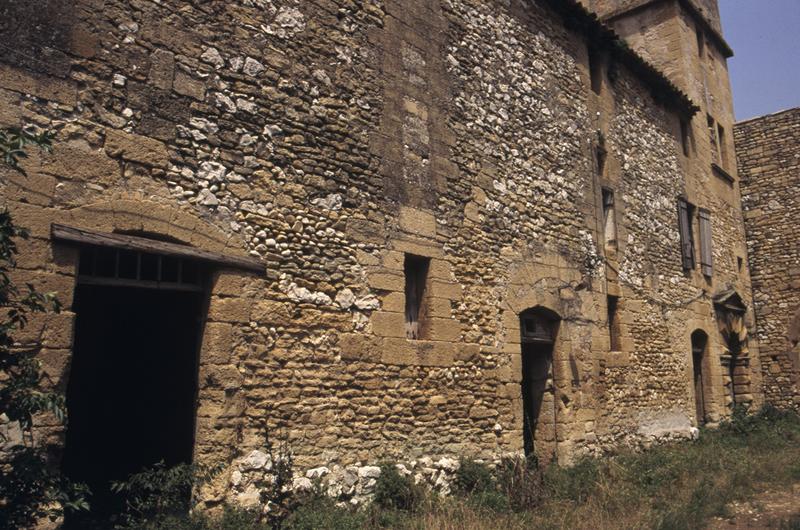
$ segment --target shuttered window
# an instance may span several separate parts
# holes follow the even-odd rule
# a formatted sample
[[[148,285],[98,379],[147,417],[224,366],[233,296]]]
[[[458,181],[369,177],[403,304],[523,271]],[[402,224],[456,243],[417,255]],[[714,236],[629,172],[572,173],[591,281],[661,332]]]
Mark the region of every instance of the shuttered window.
[[[678,199],[678,213],[681,248],[682,265],[684,270],[689,270],[693,269],[695,265],[694,250],[694,239],[692,231],[692,215],[695,207],[682,198]]]
[[[699,213],[700,256],[700,260],[702,273],[706,276],[712,276],[713,270],[712,236],[711,229],[711,222],[710,211],[700,208]]]

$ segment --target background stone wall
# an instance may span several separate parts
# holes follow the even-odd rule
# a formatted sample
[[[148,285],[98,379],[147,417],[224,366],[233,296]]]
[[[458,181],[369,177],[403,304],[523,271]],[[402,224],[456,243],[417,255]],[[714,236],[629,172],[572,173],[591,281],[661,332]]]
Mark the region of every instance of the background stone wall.
[[[797,382],[799,365],[798,351],[789,340],[789,326],[800,306],[800,244],[798,238],[797,218],[800,213],[800,140],[800,108],[738,123],[735,130],[739,171],[742,178],[742,201],[745,214],[750,265],[752,273],[758,336],[761,349],[765,397],[768,402],[783,407],[800,407],[800,393]]]

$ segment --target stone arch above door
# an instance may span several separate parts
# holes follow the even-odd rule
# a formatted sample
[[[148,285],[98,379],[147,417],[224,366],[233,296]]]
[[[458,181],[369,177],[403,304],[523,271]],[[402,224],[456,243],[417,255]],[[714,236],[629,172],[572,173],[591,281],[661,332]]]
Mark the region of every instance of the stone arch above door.
[[[59,222],[73,226],[100,231],[123,233],[127,232],[155,234],[168,237],[204,250],[242,255],[246,255],[246,249],[243,239],[237,234],[232,234],[184,209],[172,204],[134,198],[121,198],[117,200],[103,201],[60,212],[55,216]]]

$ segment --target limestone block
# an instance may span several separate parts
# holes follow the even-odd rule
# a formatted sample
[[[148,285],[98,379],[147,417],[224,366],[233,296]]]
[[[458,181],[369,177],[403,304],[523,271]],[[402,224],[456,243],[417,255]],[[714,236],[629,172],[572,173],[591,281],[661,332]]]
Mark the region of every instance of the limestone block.
[[[380,272],[382,273],[373,273],[368,275],[368,284],[371,288],[381,290],[401,292],[404,292],[405,288],[405,280],[402,275]]]
[[[0,64],[0,87],[10,90],[71,106],[75,105],[77,101],[77,87],[73,81],[56,78],[19,69],[6,65]]]
[[[121,175],[118,162],[110,158],[100,150],[93,148],[86,142],[82,140],[71,140],[66,142],[58,142],[52,152],[41,155],[39,171],[64,179],[73,179],[96,184],[108,185]]]
[[[475,362],[479,358],[481,350],[479,344],[462,343],[455,345],[455,354],[454,359],[459,361],[468,362]]]
[[[384,311],[400,313],[405,312],[405,296],[403,292],[391,292],[381,298],[381,306]]]
[[[204,101],[206,94],[206,88],[203,82],[194,78],[188,74],[180,70],[174,72],[173,86],[173,90],[177,93],[181,95],[187,96],[199,101]]]
[[[233,325],[226,323],[212,322],[208,322],[205,326],[200,357],[200,364],[225,364],[230,362],[231,354],[233,350]]]
[[[438,280],[434,280],[430,282],[429,289],[430,296],[440,298],[457,301],[461,299],[462,293],[462,288],[460,284],[449,282],[445,282]]]
[[[219,271],[215,276],[212,290],[212,294],[220,296],[232,296],[241,295],[245,280],[245,277],[238,271]]]
[[[415,240],[404,240],[394,240],[392,243],[394,250],[405,253],[423,257],[436,258],[440,258],[444,256],[442,249],[437,245],[425,241]]]
[[[404,206],[401,206],[399,213],[399,223],[401,230],[417,235],[425,237],[435,237],[436,233],[436,220],[432,212]]]
[[[151,84],[163,90],[169,90],[172,88],[175,65],[174,53],[161,49],[157,49],[151,54],[150,63],[149,79]]]
[[[385,337],[405,337],[405,317],[403,313],[393,313],[385,311],[377,311],[372,314],[370,321],[372,326],[372,330],[375,335]]]
[[[212,297],[209,309],[208,317],[210,321],[240,323],[249,322],[253,304],[253,300],[238,298],[226,298]]]
[[[165,145],[158,141],[150,138],[113,129],[106,129],[105,149],[107,154],[113,157],[117,157],[151,166],[160,167],[164,167],[168,165],[169,159],[169,154]]]
[[[442,259],[431,259],[428,276],[433,279],[438,279],[446,281],[450,281],[452,278],[451,268],[450,263]]]
[[[452,313],[451,302],[449,299],[441,298],[431,298],[428,300],[427,311],[427,315],[431,317],[444,318],[450,318]]]
[[[447,318],[430,318],[427,323],[428,327],[428,331],[427,338],[437,341],[455,342],[460,339],[463,328],[460,322],[456,320]]]
[[[360,360],[376,362],[380,361],[383,348],[383,341],[379,338],[362,334],[350,333],[340,334],[338,343],[342,359],[356,361]]]

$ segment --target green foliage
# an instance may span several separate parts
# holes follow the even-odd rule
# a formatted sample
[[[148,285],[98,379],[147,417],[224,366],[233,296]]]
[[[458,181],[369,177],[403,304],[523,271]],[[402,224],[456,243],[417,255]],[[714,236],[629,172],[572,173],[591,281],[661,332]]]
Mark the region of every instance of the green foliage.
[[[385,463],[380,466],[381,473],[377,480],[375,491],[374,502],[378,507],[389,510],[413,511],[417,509],[425,496],[421,486],[416,485],[410,477],[401,475],[395,465]]]
[[[495,479],[492,471],[487,465],[467,459],[461,459],[459,467],[456,471],[452,486],[453,492],[462,495],[468,495],[486,492],[495,489]]]
[[[25,175],[24,171],[20,166],[20,160],[28,157],[26,150],[29,146],[35,146],[46,151],[50,151],[52,147],[52,141],[54,134],[48,131],[42,132],[37,134],[25,129],[10,128],[12,129],[0,129],[0,155],[4,164],[13,169]]]
[[[273,528],[281,528],[285,520],[297,507],[299,503],[298,494],[292,489],[294,457],[288,444],[284,438],[276,447],[269,435],[269,430],[265,428],[265,450],[270,456],[273,467],[271,472],[272,480],[270,487],[261,490],[261,502],[269,507],[266,519]]]
[[[21,288],[12,282],[10,274],[15,266],[18,252],[16,240],[29,237],[25,230],[16,226],[8,211],[4,210],[0,212],[0,316],[0,379],[0,411],[5,422],[16,422],[22,430],[24,444],[10,448],[0,474],[0,527],[28,527],[45,516],[55,520],[66,510],[88,510],[86,487],[71,484],[60,475],[49,460],[46,448],[33,446],[30,435],[34,414],[51,411],[59,421],[65,421],[65,401],[62,393],[44,390],[40,362],[36,357],[40,344],[20,344],[15,339],[15,334],[26,327],[31,314],[61,310],[54,293],[39,293],[31,283]],[[25,149],[31,145],[50,151],[52,134],[46,133],[36,134],[17,129],[0,130],[0,154],[3,164],[13,170],[24,173],[19,164],[27,155]]]
[[[192,490],[195,485],[209,478],[210,472],[193,465],[183,464],[168,468],[162,462],[132,475],[125,481],[112,482],[111,491],[124,497],[124,509],[118,526],[122,528],[137,528],[146,521],[159,523],[187,512]]]
[[[321,494],[317,494],[303,500],[296,509],[285,521],[283,528],[287,530],[357,530],[363,528],[367,522],[367,516],[365,512],[346,507],[337,506],[334,500]]]
[[[193,514],[178,514],[166,515],[141,522],[134,527],[138,530],[273,530],[268,523],[262,522],[258,512],[230,507],[226,507],[221,515],[215,516],[203,513]]]

